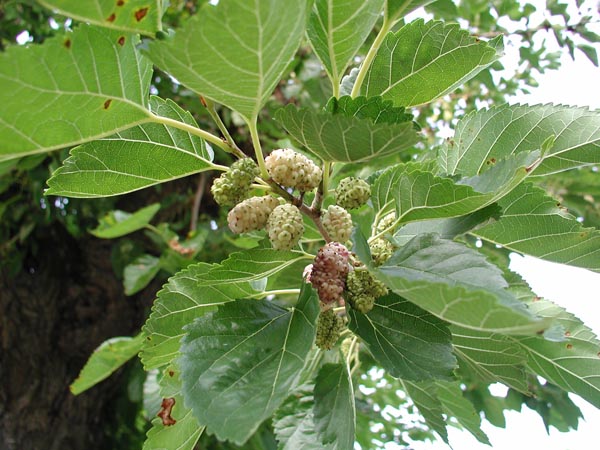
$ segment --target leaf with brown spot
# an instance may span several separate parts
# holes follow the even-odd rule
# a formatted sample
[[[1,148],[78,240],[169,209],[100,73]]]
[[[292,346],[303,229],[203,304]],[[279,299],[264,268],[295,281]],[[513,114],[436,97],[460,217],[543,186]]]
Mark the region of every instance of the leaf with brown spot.
[[[125,38],[126,37],[122,36],[120,37],[119,37],[118,41],[117,41],[120,46],[123,46],[125,43]]]
[[[162,0],[117,0],[87,1],[59,0],[39,0],[40,3],[50,9],[82,22],[86,22],[106,27],[134,33],[140,33],[147,36],[154,36],[156,32],[162,29]]]
[[[109,108],[112,102],[112,101],[113,100],[109,99],[105,101],[103,105],[103,107],[106,111]]]
[[[164,426],[170,426],[174,425],[177,421],[171,417],[172,409],[176,402],[174,398],[164,398],[161,404],[161,408],[157,416],[160,417]]]

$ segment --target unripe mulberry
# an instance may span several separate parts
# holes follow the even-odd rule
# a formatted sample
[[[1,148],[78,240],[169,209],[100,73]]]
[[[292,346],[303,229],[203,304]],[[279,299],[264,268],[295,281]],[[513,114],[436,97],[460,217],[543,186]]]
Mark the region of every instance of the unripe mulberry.
[[[388,291],[383,283],[375,279],[369,271],[365,269],[356,269],[348,274],[346,281],[346,296],[351,307],[356,310],[364,314],[368,313],[373,307],[376,299],[388,293]]]
[[[279,205],[279,201],[275,197],[267,196],[252,197],[243,201],[230,210],[227,217],[229,227],[233,233],[244,233],[255,230],[259,230],[265,227],[269,216],[274,209]]]
[[[335,191],[335,198],[336,204],[346,209],[351,209],[358,208],[366,203],[370,197],[371,193],[370,185],[365,181],[361,179],[353,177],[348,177],[341,180]]]
[[[394,251],[394,246],[388,241],[384,238],[378,238],[370,242],[369,245],[373,261],[376,266],[382,265],[386,261],[390,258]]]
[[[345,242],[349,240],[353,228],[352,217],[344,208],[335,205],[331,205],[323,212],[322,219],[322,223],[330,238],[334,241],[341,242]]]
[[[309,191],[318,186],[322,177],[322,171],[314,162],[305,156],[290,149],[277,149],[270,153],[265,159],[265,165],[269,174],[274,181],[283,186],[297,189],[302,192]]]
[[[325,304],[331,304],[343,300],[342,296],[345,286],[345,279],[350,269],[349,262],[349,252],[345,246],[337,242],[330,242],[321,248],[318,252],[315,258],[310,275],[310,282],[317,291],[321,302]]]
[[[211,188],[211,192],[215,200],[219,205],[226,206],[231,206],[235,205],[248,197],[251,185],[255,177],[259,175],[259,170],[255,162],[250,158],[243,158],[233,163],[228,171],[224,172],[219,178],[215,179]]]
[[[380,233],[386,230],[392,226],[396,220],[396,215],[395,211],[392,211],[384,216],[379,222],[377,225],[376,230],[379,234]]]
[[[302,216],[299,210],[296,206],[289,204],[284,204],[274,208],[269,217],[266,224],[266,229],[273,248],[279,250],[289,250],[295,246],[299,241],[304,231],[304,225]]]
[[[330,350],[336,343],[345,327],[344,320],[331,309],[327,309],[319,314],[316,331],[316,346],[323,350]]]

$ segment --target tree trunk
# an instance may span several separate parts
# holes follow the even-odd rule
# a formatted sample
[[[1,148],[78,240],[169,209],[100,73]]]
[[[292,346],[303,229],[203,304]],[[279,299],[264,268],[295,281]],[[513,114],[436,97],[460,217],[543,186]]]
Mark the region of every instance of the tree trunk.
[[[58,225],[48,228],[37,230],[34,239],[43,247],[34,258],[29,258],[20,274],[13,278],[0,272],[0,340],[2,347],[0,358],[0,450],[90,450],[111,448],[106,431],[107,425],[114,416],[114,407],[119,391],[119,378],[117,374],[76,398],[67,388],[77,375],[91,353],[103,340],[115,336],[130,336],[138,332],[145,316],[145,306],[139,297],[128,298],[124,296],[122,286],[113,273],[110,261],[111,242],[88,237],[76,241]]]

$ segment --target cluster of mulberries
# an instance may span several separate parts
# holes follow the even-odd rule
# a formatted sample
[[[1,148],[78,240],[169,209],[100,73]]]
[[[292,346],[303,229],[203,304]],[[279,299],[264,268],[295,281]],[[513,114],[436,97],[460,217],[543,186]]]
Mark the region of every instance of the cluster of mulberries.
[[[364,314],[368,313],[374,306],[376,299],[388,293],[388,291],[384,284],[378,280],[377,281],[368,270],[362,268],[351,271],[348,275],[346,281],[346,297],[351,307],[356,310]]]
[[[336,343],[345,327],[344,320],[333,311],[333,309],[328,309],[321,312],[318,317],[316,331],[316,346],[324,350],[330,350]]]
[[[223,173],[219,178],[215,179],[211,187],[211,192],[215,200],[219,205],[226,206],[232,206],[237,204],[248,197],[251,185],[255,177],[259,175],[259,170],[255,162],[250,158],[243,158],[233,163],[229,170]]]
[[[310,275],[310,281],[313,287],[317,290],[320,300],[323,304],[328,305],[335,303],[343,299],[342,295],[345,287],[345,280],[350,268],[349,263],[349,251],[345,246],[337,242],[330,242],[321,248],[318,252],[313,263]]]
[[[271,242],[274,249],[281,250],[289,250],[297,244],[304,232],[304,225],[302,216],[299,210],[296,206],[289,204],[284,204],[275,207],[268,217],[266,224],[266,228]]]
[[[290,149],[277,149],[272,152],[265,159],[265,165],[269,174],[274,181],[282,186],[290,188],[294,188],[302,192],[310,191],[320,184],[322,177],[322,171],[315,163],[305,156]]]
[[[330,205],[322,214],[322,223],[329,236],[333,241],[344,242],[349,241],[353,226],[351,215],[343,208],[335,205]]]
[[[263,229],[266,226],[268,218],[274,209],[280,204],[277,198],[269,196],[263,196],[259,197],[252,197],[239,203],[229,211],[227,218],[229,227],[233,233],[245,233],[250,231]]]
[[[336,204],[346,209],[353,209],[358,208],[366,203],[370,197],[371,193],[370,185],[366,181],[353,177],[348,177],[341,180],[335,191],[335,198]]]

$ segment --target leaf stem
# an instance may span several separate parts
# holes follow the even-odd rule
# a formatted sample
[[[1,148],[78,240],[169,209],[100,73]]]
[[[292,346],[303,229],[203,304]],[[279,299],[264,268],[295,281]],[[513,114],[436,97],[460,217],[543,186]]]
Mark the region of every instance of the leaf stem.
[[[263,154],[257,127],[257,116],[252,121],[248,122],[248,125],[251,136],[252,143],[254,148],[257,161],[260,171],[261,177],[265,180],[269,180],[270,177],[266,168]]]
[[[232,137],[215,108],[215,103],[210,100],[200,96],[201,102],[215,122],[221,132],[225,138],[227,143],[231,149],[231,152],[239,158],[244,158],[245,155],[235,142]]]
[[[369,68],[379,49],[385,37],[391,28],[394,22],[393,20],[389,20],[386,13],[383,20],[382,26],[366,56],[361,66],[352,90],[351,93],[351,97],[355,98],[359,93]]]

